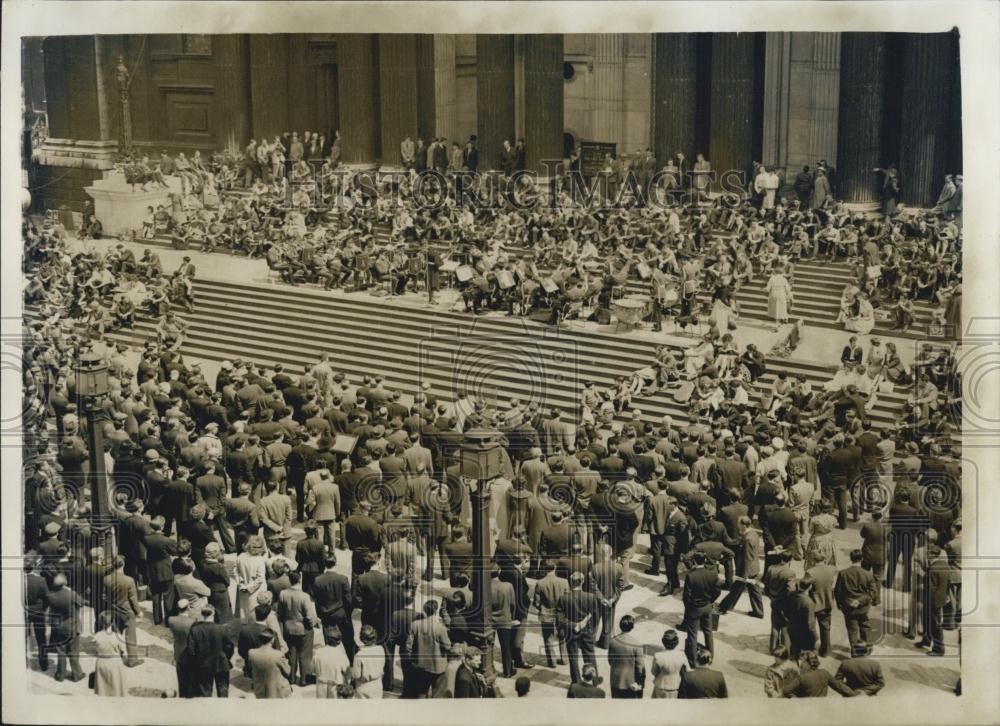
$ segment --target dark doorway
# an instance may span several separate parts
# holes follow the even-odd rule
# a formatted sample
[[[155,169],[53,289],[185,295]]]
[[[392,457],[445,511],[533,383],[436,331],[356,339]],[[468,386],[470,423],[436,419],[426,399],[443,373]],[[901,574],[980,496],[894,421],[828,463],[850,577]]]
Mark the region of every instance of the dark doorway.
[[[326,134],[327,141],[331,144],[334,137],[334,132],[339,129],[339,116],[338,99],[339,95],[337,66],[333,64],[325,64],[320,69],[319,78],[320,91],[318,95],[318,111],[321,115],[320,122],[321,133]]]

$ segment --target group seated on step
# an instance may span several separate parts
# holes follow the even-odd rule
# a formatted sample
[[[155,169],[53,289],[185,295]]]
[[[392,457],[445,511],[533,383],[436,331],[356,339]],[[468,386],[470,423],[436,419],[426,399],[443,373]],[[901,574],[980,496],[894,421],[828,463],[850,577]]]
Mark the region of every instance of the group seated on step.
[[[122,243],[112,246],[102,253],[92,250],[71,252],[64,229],[52,219],[46,219],[39,231],[31,219],[25,222],[25,271],[27,282],[24,291],[25,304],[37,306],[42,320],[48,325],[58,325],[61,321],[80,322],[94,335],[100,335],[121,327],[132,327],[138,315],[163,316],[175,305],[193,311],[193,281],[195,269],[188,257],[172,273],[165,273],[159,256],[147,249],[139,259]]]

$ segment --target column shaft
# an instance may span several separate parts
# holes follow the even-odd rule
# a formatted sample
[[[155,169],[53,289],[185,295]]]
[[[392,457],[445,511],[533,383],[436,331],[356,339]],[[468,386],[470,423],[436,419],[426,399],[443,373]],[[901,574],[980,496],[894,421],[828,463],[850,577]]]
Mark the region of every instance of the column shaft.
[[[524,36],[525,62],[525,135],[527,168],[543,175],[555,171],[554,167],[546,168],[540,163],[544,160],[557,161],[563,159],[563,133],[564,127],[563,112],[563,65],[564,59],[563,38],[562,34],[540,34]]]
[[[434,56],[433,60],[434,78],[434,99],[435,103],[434,128],[426,131],[420,130],[425,142],[432,136],[438,136],[450,139],[457,139],[457,89],[455,36],[448,34],[436,34],[433,39]]]
[[[270,139],[290,129],[287,103],[288,67],[288,38],[282,34],[250,34],[249,41],[251,59],[250,76],[254,137],[258,139]]]
[[[753,125],[754,56],[754,33],[714,33],[712,37],[712,50],[709,160],[718,180],[729,170],[747,174],[752,163]]]
[[[250,120],[251,108],[249,67],[247,61],[249,50],[248,36],[239,34],[221,34],[213,37],[213,45],[215,56],[213,64],[216,75],[215,89],[221,113],[217,114],[216,125],[216,138],[221,146],[242,151],[250,139]]]
[[[841,33],[840,95],[837,152],[837,180],[839,196],[849,203],[870,205],[879,202],[879,178],[871,169],[887,162],[882,158],[881,135],[884,107],[886,49],[884,33]]]
[[[515,114],[514,95],[514,35],[476,35],[476,52],[477,80],[476,93],[479,170],[484,171],[499,168],[502,145],[505,139],[514,142]]]
[[[663,166],[670,157],[680,150],[687,158],[694,159],[697,79],[696,74],[696,35],[692,33],[657,33],[654,38],[653,98],[653,148],[659,166]]]
[[[400,145],[407,135],[412,139],[418,134],[418,101],[417,46],[416,34],[379,34],[378,44],[381,147],[381,160],[384,165],[398,167],[402,165]]]
[[[340,55],[338,67],[338,86],[340,101],[341,158],[345,164],[373,165],[378,157],[379,145],[379,93],[378,88],[377,49],[374,35],[365,33],[346,33],[338,36],[338,42]]]
[[[947,170],[949,146],[949,121],[954,69],[952,50],[953,37],[947,33],[911,34],[906,37],[903,64],[903,97],[905,101],[901,120],[900,171],[902,178],[902,199],[908,204],[923,207],[933,206],[943,183],[943,177]]]
[[[624,81],[625,55],[625,39],[622,33],[599,33],[592,36],[594,45],[593,80],[591,91],[591,137],[596,141],[622,143],[623,135]]]

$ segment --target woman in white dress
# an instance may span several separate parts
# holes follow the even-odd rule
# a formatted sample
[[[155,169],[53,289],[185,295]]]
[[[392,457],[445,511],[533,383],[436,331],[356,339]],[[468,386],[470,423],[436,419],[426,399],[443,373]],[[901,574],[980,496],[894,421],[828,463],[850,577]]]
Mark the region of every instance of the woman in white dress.
[[[768,294],[768,308],[769,316],[774,319],[779,326],[788,322],[789,312],[793,297],[791,287],[784,275],[776,269],[771,275],[766,286]]]
[[[854,332],[865,334],[869,334],[875,325],[874,309],[867,295],[859,294],[857,302],[857,311],[855,315],[845,320],[845,329]]]
[[[679,638],[676,630],[670,629],[663,634],[662,641],[665,649],[652,655],[649,671],[654,678],[652,699],[676,698],[683,673],[688,669],[687,659],[682,650],[678,650]]]
[[[362,646],[355,655],[352,674],[355,691],[355,698],[366,699],[379,699],[383,698],[382,679],[385,663],[385,649],[377,643],[378,637],[372,625],[366,625],[361,628],[360,639]]]
[[[258,602],[259,593],[266,590],[266,561],[263,555],[264,547],[259,535],[254,535],[248,538],[244,551],[238,555],[236,565],[237,596],[236,605],[236,617],[241,618],[244,623],[255,623],[254,610]]]
[[[122,636],[115,631],[115,614],[108,611],[100,614],[99,619],[100,630],[95,634],[94,639],[96,653],[94,679],[94,693],[99,696],[120,697],[128,696],[125,682],[125,671],[124,658],[126,653]]]

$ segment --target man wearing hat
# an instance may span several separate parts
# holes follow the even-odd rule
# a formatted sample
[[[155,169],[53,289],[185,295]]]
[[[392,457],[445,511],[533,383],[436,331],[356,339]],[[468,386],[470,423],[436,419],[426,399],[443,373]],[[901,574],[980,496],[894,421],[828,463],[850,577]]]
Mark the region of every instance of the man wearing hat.
[[[138,657],[137,620],[141,616],[136,581],[125,573],[125,559],[119,555],[114,559],[114,569],[104,579],[103,584],[109,608],[114,612],[120,631],[124,632],[127,652],[126,665],[133,668],[144,661]]]
[[[81,680],[85,677],[79,661],[79,637],[81,629],[80,611],[85,604],[82,598],[67,586],[66,574],[60,573],[54,576],[51,589],[45,595],[50,626],[50,643],[57,653],[56,681],[63,681],[66,677],[67,659],[71,670],[70,680],[74,682]]]

